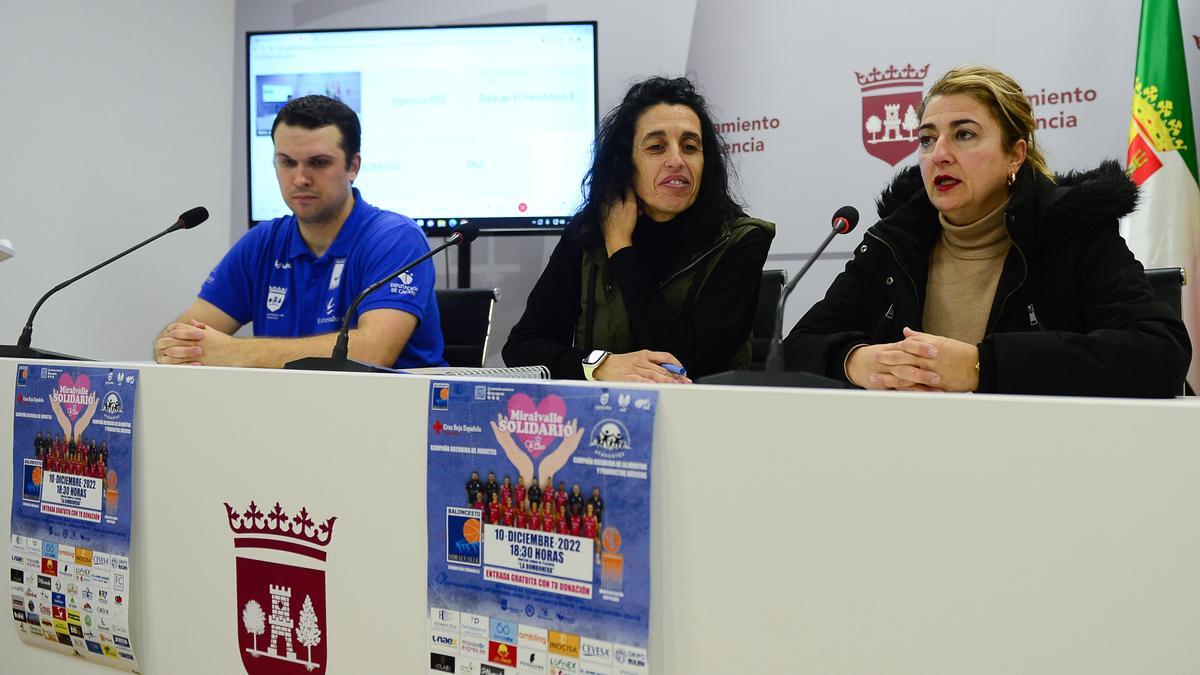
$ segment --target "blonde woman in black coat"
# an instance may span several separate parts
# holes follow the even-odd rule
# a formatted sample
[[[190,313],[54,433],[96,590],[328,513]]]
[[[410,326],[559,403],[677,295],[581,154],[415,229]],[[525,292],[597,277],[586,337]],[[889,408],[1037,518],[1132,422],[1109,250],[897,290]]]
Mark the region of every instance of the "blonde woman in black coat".
[[[880,221],[868,230],[854,256],[826,294],[796,325],[784,343],[788,367],[834,377],[865,388],[885,389],[1158,397],[1180,394],[1190,358],[1190,345],[1184,323],[1156,296],[1118,231],[1118,220],[1136,207],[1137,189],[1114,161],[1090,171],[1054,176],[1035,143],[1033,113],[1021,87],[1006,74],[980,65],[948,71],[931,89],[921,107],[919,165],[901,172],[878,200]]]

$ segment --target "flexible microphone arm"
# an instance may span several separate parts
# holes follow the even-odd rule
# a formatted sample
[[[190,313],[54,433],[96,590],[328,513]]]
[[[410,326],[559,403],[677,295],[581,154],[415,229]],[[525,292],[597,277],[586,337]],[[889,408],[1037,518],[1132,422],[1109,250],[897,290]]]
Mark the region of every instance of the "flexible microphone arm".
[[[348,360],[348,340],[350,328],[350,321],[362,300],[388,282],[413,268],[444,250],[451,247],[469,243],[478,236],[478,227],[472,224],[460,226],[441,244],[387,276],[373,283],[358,295],[347,310],[343,318],[343,322],[330,357],[333,362],[344,362]]]
[[[196,207],[180,215],[176,222],[165,230],[138,244],[120,253],[76,276],[53,287],[40,298],[31,311],[17,343],[17,348],[23,352],[29,350],[32,340],[33,323],[36,315],[42,305],[50,296],[82,278],[139,249],[169,233],[182,229],[190,229],[204,222],[210,215],[205,207]]]
[[[784,362],[782,345],[783,333],[784,311],[786,301],[798,283],[837,235],[849,233],[858,224],[859,214],[853,206],[843,206],[833,215],[831,231],[809,259],[805,263],[794,278],[790,280],[783,290],[777,303],[774,328],[765,365],[765,371],[784,371]]]

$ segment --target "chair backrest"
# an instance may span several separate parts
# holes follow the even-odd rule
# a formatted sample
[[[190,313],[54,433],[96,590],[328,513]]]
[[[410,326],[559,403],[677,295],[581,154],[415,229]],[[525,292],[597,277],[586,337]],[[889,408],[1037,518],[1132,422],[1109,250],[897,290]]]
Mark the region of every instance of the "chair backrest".
[[[438,303],[444,344],[444,358],[450,366],[465,367],[483,367],[493,308],[500,295],[499,289],[439,289],[435,290]]]
[[[1186,269],[1179,267],[1170,267],[1168,268],[1154,268],[1145,270],[1146,276],[1158,297],[1172,307],[1177,315],[1181,316],[1181,300],[1182,286],[1187,284]]]
[[[756,310],[752,329],[751,352],[751,370],[763,370],[775,326],[777,305],[787,278],[786,271],[779,269],[763,270]]]
[[[1182,317],[1181,303],[1182,287],[1187,284],[1187,278],[1186,269],[1181,267],[1145,269],[1145,274],[1152,287],[1159,299],[1170,305],[1177,315]],[[1185,380],[1182,393],[1187,396],[1194,396],[1195,394],[1190,384]]]

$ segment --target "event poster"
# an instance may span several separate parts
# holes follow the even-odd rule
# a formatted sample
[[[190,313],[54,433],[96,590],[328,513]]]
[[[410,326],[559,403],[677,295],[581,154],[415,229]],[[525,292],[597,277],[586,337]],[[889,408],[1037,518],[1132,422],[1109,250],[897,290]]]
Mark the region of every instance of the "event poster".
[[[456,381],[431,383],[428,440],[428,583],[430,672],[481,675],[556,674],[603,675],[644,675],[648,673],[651,445],[657,395],[654,391],[517,382]]]
[[[129,671],[138,670],[129,630],[132,443],[137,370],[59,365],[49,366],[19,364],[17,369],[13,429],[13,477],[10,570],[13,618],[21,641]]]

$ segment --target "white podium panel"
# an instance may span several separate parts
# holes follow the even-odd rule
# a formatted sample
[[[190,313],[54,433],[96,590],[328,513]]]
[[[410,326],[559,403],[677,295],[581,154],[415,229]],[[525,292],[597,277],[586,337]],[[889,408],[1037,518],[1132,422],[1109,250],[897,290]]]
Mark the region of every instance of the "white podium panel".
[[[654,673],[975,673],[1187,673],[1200,669],[1200,408],[1195,402],[892,394],[851,391],[742,389],[660,386],[653,473],[651,665]],[[146,674],[241,673],[235,551],[224,503],[244,511],[251,500],[265,513],[277,502],[291,516],[304,506],[315,522],[337,517],[324,565],[327,609],[322,632],[329,673],[427,673],[428,666],[425,597],[425,458],[429,380],[420,377],[138,366],[141,370],[136,417],[133,564],[133,643]],[[96,666],[21,645],[10,622],[0,632],[3,672],[102,673]],[[11,487],[12,396],[0,396],[1,481]],[[16,361],[0,360],[0,390],[14,386]]]

